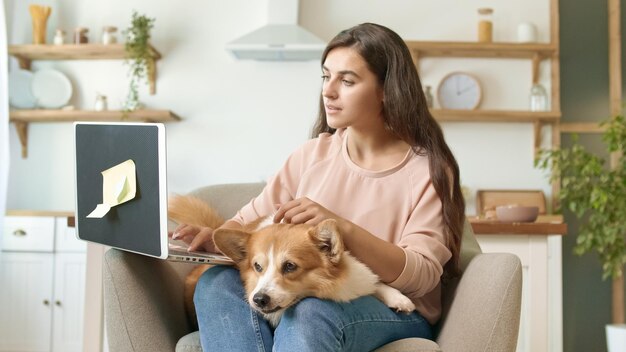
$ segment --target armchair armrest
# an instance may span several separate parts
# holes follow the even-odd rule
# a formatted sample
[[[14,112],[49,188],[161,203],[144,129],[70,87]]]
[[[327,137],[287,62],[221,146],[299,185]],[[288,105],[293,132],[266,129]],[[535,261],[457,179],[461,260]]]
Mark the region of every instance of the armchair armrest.
[[[184,276],[194,266],[186,264],[173,263],[114,249],[110,249],[105,253],[103,267],[104,293],[104,305],[108,342],[110,351],[174,351],[177,341],[183,336],[192,332],[184,310],[183,291]]]
[[[522,272],[521,261],[517,256],[507,253],[491,253],[489,254],[479,254],[472,259],[458,282],[456,290],[447,288],[445,292],[452,292],[453,297],[444,297],[444,301],[451,301],[449,308],[444,314],[443,322],[437,341],[443,351],[515,351],[517,342],[520,318],[522,289]]]

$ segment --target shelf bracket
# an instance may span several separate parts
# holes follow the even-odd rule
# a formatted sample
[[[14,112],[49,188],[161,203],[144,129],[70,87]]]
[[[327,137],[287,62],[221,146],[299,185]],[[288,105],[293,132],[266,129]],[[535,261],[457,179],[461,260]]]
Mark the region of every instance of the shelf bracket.
[[[156,94],[156,63],[154,58],[152,58],[147,61],[148,73],[148,78],[151,96]]]
[[[535,53],[533,56],[532,61],[532,83],[534,84],[538,83],[539,77],[539,66],[542,59],[541,55],[539,53]]]
[[[534,137],[534,146],[533,144],[534,159],[535,159],[539,156],[539,152],[541,147],[541,132],[543,125],[544,124],[540,121],[535,121],[534,123],[533,121]]]
[[[23,57],[18,56],[17,58],[20,68],[24,70],[30,70],[31,68],[31,60]]]
[[[14,122],[14,123],[20,142],[22,149],[22,158],[25,158],[24,159],[28,157],[28,123],[24,122],[16,122],[18,121]]]

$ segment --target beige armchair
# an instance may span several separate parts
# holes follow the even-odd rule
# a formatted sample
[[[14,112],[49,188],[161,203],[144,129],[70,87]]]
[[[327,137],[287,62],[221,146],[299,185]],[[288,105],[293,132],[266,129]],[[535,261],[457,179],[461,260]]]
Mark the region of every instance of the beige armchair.
[[[514,351],[516,347],[520,315],[522,283],[521,264],[519,258],[511,254],[482,254],[472,232],[470,225],[466,223],[461,253],[462,276],[443,288],[444,313],[438,327],[438,333],[436,341],[415,338],[399,340],[379,348],[379,352],[410,351]],[[193,268],[193,264],[168,262],[110,248],[104,256],[104,305],[109,351],[143,351],[184,352],[201,351],[198,332],[194,332],[186,315],[183,302],[183,284],[186,274]],[[226,218],[232,216],[238,209],[261,191],[263,184],[231,184],[210,186],[197,190],[193,194],[208,201]]]

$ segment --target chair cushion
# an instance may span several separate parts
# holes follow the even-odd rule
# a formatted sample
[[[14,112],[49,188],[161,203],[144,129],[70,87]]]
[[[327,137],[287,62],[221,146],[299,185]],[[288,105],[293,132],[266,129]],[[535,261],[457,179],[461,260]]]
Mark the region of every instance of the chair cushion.
[[[407,338],[390,343],[374,351],[379,352],[441,352],[441,350],[437,344],[430,340],[418,338]],[[176,346],[175,352],[202,352],[200,341],[199,332],[197,331],[181,337]]]
[[[200,340],[199,331],[195,331],[195,332],[188,334],[184,336],[178,341],[176,345],[175,352],[203,352],[201,346]]]

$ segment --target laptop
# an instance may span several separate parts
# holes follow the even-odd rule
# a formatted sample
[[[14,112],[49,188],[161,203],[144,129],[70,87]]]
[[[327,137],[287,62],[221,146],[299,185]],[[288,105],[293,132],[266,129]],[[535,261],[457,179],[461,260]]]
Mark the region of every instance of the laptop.
[[[187,252],[187,245],[183,242],[170,239],[168,235],[167,199],[166,137],[164,124],[159,123],[124,123],[74,122],[75,154],[76,235],[79,239],[100,244],[143,255],[164,259],[203,264],[233,264],[232,260],[224,255],[201,252]]]

